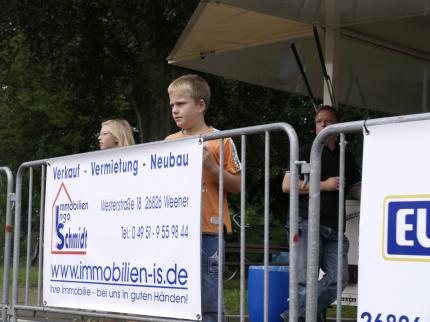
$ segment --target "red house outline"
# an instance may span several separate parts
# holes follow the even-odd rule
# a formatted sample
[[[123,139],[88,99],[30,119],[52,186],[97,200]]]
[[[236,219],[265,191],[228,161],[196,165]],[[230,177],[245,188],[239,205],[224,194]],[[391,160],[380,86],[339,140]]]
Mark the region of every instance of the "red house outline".
[[[55,212],[54,208],[57,201],[59,197],[61,192],[63,189],[67,196],[70,202],[74,202],[73,201],[64,183],[65,182],[62,182],[55,198],[52,205],[51,212],[52,213],[51,218],[51,242],[50,240],[51,248],[51,254],[58,254],[79,255],[85,255],[87,251],[65,251],[53,250],[52,247],[54,232],[54,226],[55,228],[54,221]]]

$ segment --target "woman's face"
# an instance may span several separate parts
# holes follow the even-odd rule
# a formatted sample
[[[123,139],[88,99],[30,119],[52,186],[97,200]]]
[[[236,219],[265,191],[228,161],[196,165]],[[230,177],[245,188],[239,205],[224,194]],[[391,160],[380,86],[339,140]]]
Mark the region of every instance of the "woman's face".
[[[99,146],[101,150],[107,149],[114,148],[118,146],[118,142],[115,138],[111,133],[109,129],[105,124],[101,129],[100,132],[99,137],[98,135]]]

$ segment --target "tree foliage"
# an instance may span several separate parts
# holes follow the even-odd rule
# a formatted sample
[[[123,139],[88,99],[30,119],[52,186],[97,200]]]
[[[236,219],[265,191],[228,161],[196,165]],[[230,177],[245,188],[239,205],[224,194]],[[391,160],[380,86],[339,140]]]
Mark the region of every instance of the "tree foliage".
[[[21,162],[89,151],[96,148],[96,136],[102,120],[121,117],[128,119],[139,131],[139,142],[159,140],[176,129],[171,119],[166,88],[174,78],[189,71],[167,64],[166,59],[197,5],[198,0],[92,0],[13,0],[0,2],[0,128],[0,164],[16,169]],[[301,142],[308,143],[313,139],[313,109],[306,98],[208,75],[203,75],[211,86],[213,100],[207,114],[208,123],[221,130],[277,122],[289,122],[297,131]],[[271,205],[274,215],[284,220],[287,207],[287,197],[280,192],[281,181],[289,159],[289,145],[285,133],[271,135]],[[247,185],[248,202],[257,217],[263,213],[262,195],[264,172],[264,135],[256,135],[248,140]],[[366,112],[344,108],[345,113],[349,118],[362,119]]]
[[[25,57],[25,61],[15,61],[13,47],[3,50],[10,56],[5,59],[4,67],[10,70],[13,64],[22,70],[16,72],[21,76],[24,70],[41,91],[35,91],[24,78],[13,80],[10,73],[2,77],[2,85],[10,88],[13,81],[18,86],[15,90],[16,103],[22,107],[30,99],[35,99],[44,104],[47,97],[42,95],[42,91],[49,96],[57,96],[60,101],[54,102],[56,107],[52,109],[47,106],[42,110],[52,113],[51,118],[59,117],[63,119],[54,121],[59,128],[59,135],[65,135],[75,148],[64,150],[68,153],[87,150],[94,141],[94,134],[98,129],[101,120],[113,117],[128,117],[140,131],[140,139],[146,141],[158,139],[171,130],[170,115],[167,102],[166,88],[171,79],[178,75],[178,69],[167,65],[166,60],[167,55],[196,5],[196,1],[58,1],[12,1],[5,10],[6,16],[2,22],[2,31],[9,35],[8,41],[19,41],[17,50]],[[29,95],[26,100],[21,94],[23,86],[28,87]],[[77,130],[69,135],[65,132]],[[67,113],[74,117],[67,117]]]

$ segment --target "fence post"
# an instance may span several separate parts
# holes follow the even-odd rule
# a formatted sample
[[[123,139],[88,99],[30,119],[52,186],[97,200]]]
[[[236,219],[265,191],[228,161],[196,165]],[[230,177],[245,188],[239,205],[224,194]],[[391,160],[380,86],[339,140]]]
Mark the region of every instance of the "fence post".
[[[5,173],[7,177],[7,189],[6,208],[6,212],[5,229],[4,227],[5,234],[4,257],[3,285],[2,306],[2,321],[7,322],[7,315],[9,292],[9,279],[10,267],[12,244],[12,234],[13,230],[12,221],[12,211],[14,199],[13,186],[13,175],[11,171],[8,167],[0,167],[0,171]]]

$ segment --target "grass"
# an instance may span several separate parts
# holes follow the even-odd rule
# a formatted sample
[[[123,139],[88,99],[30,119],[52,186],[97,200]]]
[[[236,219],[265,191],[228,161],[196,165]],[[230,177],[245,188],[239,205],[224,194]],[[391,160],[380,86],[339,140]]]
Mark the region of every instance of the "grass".
[[[356,320],[357,314],[357,307],[355,306],[349,306],[343,305],[342,308],[342,317],[347,318],[355,318]],[[327,317],[336,317],[336,306],[334,305],[327,310]]]
[[[240,312],[240,281],[239,277],[229,281],[224,281],[224,300],[225,310],[227,314],[232,315],[238,315]],[[245,290],[245,312],[247,312],[247,293]]]
[[[240,312],[240,279],[237,277],[232,280],[224,282],[224,302],[226,314],[231,315],[238,315]],[[357,314],[357,306],[347,306],[343,305],[342,308],[342,318],[356,318]],[[336,306],[332,305],[327,311],[327,317],[336,317]],[[247,290],[245,290],[245,313],[246,315],[248,310],[247,303],[247,296],[248,298]],[[248,281],[245,281],[246,286]]]
[[[224,282],[224,298],[225,310],[228,315],[238,315],[240,312],[240,280],[238,276],[232,280]],[[357,312],[357,308],[354,306],[342,306],[342,317],[349,318],[356,318]],[[32,266],[30,270],[29,281],[31,288],[37,287],[37,280],[38,274],[37,267]],[[24,288],[25,282],[25,275],[26,273],[24,268],[20,268],[19,275],[19,286]],[[336,317],[336,306],[334,305],[328,309],[327,314],[328,317]],[[245,281],[245,313],[246,315],[248,310],[247,301],[248,297],[247,290],[247,281]],[[0,267],[0,280],[3,281],[3,267]],[[12,276],[9,276],[10,286],[12,282]],[[0,293],[2,291],[0,288]]]
[[[29,281],[30,287],[37,287],[38,272],[37,267],[33,266],[30,268],[29,275]],[[19,276],[18,278],[20,287],[24,287],[25,285],[26,272],[24,267],[21,267],[19,271]],[[3,281],[3,275],[4,269],[2,266],[0,269],[0,280]],[[12,268],[10,269],[9,278],[9,282],[11,285],[12,281]]]

